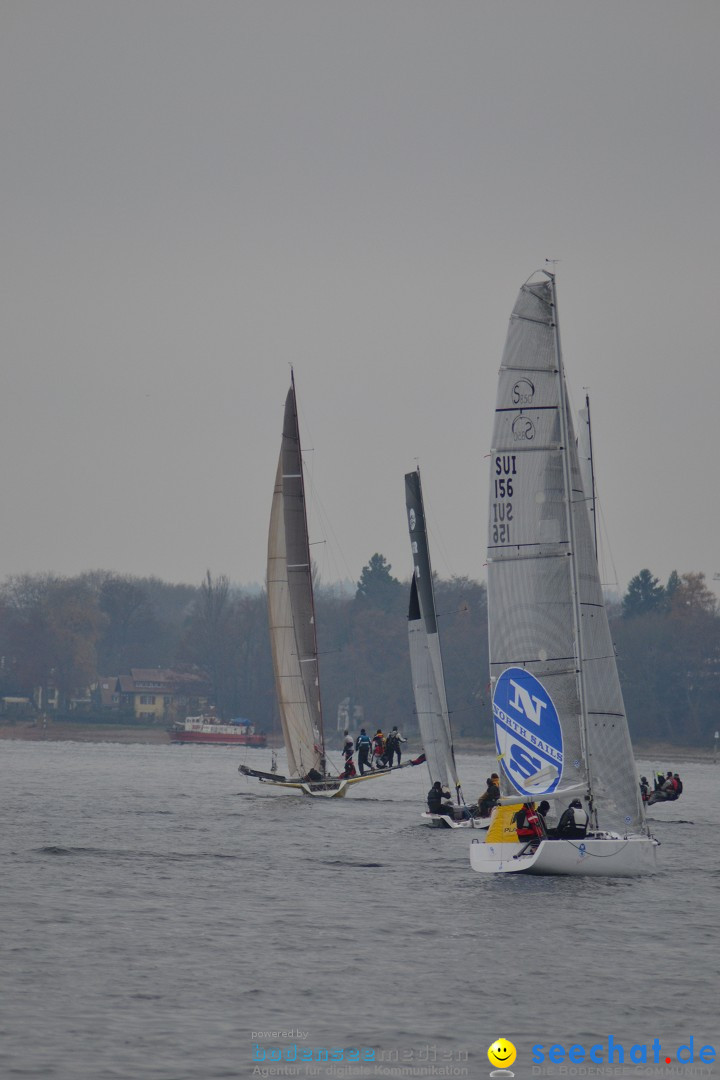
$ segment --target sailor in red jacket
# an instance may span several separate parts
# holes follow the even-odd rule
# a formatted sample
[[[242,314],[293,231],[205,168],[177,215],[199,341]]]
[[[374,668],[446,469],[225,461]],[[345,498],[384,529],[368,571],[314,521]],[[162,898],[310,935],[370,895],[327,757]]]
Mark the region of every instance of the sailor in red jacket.
[[[534,803],[528,802],[523,804],[522,808],[514,815],[513,820],[517,829],[518,840],[523,841],[540,840],[545,838],[545,833],[539,817],[535,810]]]

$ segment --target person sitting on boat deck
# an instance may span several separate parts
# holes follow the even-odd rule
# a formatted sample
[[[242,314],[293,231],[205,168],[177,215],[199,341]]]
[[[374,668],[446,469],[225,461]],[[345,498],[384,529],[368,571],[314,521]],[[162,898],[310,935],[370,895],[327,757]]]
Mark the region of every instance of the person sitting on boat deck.
[[[664,775],[659,771],[654,777],[654,791],[658,791],[662,788],[665,781]]]
[[[428,809],[431,814],[446,815],[454,819],[454,807],[451,800],[451,795],[449,790],[443,787],[440,781],[436,781],[428,793],[427,798]]]
[[[513,816],[512,820],[516,828],[518,840],[523,841],[536,841],[544,839],[546,835],[544,826],[532,802],[526,802]]]
[[[347,728],[344,732],[343,756],[347,759],[352,757],[354,750],[354,741]]]
[[[353,759],[352,752],[350,755],[346,757],[344,769],[341,775],[342,778],[349,779],[355,777],[357,774]]]
[[[372,741],[373,745],[373,756],[371,768],[380,769],[385,767],[384,757],[385,749],[385,737],[379,727]]]
[[[396,724],[386,738],[385,743],[385,761],[388,767],[393,767],[394,757],[396,754],[398,767],[401,763],[401,744],[408,741],[399,731]]]
[[[671,801],[677,798],[677,791],[673,776],[672,771],[668,771],[660,790],[665,800]]]
[[[546,818],[550,808],[550,804],[544,799],[537,808],[537,814],[545,836],[549,835]]]
[[[648,806],[660,801],[673,801],[677,799],[682,787],[679,777],[675,778],[670,770],[668,771],[661,787],[653,792],[648,801]],[[678,791],[678,784],[680,789]]]
[[[360,775],[364,775],[365,768],[371,769],[370,758],[370,753],[372,746],[371,741],[364,728],[362,728],[354,746],[358,753],[358,764]]]
[[[583,808],[581,800],[577,798],[572,800],[569,806],[563,813],[554,834],[555,837],[565,839],[581,839],[586,836],[589,819],[587,812]]]
[[[674,773],[673,780],[675,784],[676,792],[676,797],[678,797],[682,794],[683,790],[683,784],[680,778],[678,773]]]
[[[479,816],[484,819],[489,816],[493,808],[497,803],[500,797],[499,779],[498,774],[494,773],[486,779],[487,790],[479,797],[477,804]]]
[[[678,788],[678,783],[677,774],[674,774],[669,770],[666,775],[666,781],[663,786],[663,790],[667,788],[669,801],[677,799],[679,793]]]

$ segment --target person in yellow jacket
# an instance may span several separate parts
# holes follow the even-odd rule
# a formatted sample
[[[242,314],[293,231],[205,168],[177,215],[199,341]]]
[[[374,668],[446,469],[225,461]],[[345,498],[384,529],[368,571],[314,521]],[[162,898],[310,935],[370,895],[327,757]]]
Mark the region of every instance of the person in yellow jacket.
[[[373,745],[373,758],[371,767],[377,769],[384,768],[385,764],[382,759],[385,753],[385,737],[379,727],[372,741]]]

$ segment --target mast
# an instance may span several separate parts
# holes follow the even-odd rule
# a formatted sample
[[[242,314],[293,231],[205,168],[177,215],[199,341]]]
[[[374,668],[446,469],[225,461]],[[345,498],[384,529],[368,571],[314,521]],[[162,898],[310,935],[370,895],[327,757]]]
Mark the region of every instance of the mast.
[[[545,270],[550,280],[553,311],[553,320],[560,402],[560,422],[564,487],[564,498],[570,550],[570,581],[577,662],[576,674],[580,707],[580,739],[583,756],[585,760],[589,801],[594,827],[598,828],[597,815],[593,801],[592,780],[588,750],[588,731],[586,691],[583,668],[583,651],[578,573],[576,558],[576,534],[572,500],[572,476],[569,449],[568,411],[567,390],[561,349],[555,275]]]
[[[598,552],[597,523],[596,506],[596,496],[594,470],[590,405],[589,396],[586,392],[585,401],[587,418],[588,446],[588,461],[590,469],[590,480],[591,490],[589,493],[593,532],[593,539],[596,556],[597,558]]]
[[[299,475],[304,531],[303,535],[306,554],[306,564],[309,587],[313,652],[312,657],[300,657],[300,663],[314,663],[317,694],[318,715],[317,719],[320,743],[319,747],[323,774],[326,772],[326,761],[319,673],[317,635],[317,628],[309,540],[309,533],[307,517],[307,505],[304,480],[304,467],[302,456],[294,377],[294,371],[291,366],[291,381],[295,427],[297,439],[297,454],[300,465]]]

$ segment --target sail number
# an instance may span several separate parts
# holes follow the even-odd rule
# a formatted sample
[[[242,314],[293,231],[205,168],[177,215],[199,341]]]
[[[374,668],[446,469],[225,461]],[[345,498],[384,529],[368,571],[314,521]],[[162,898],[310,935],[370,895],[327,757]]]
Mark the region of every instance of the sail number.
[[[510,501],[513,495],[513,477],[517,475],[516,455],[498,455],[495,459],[494,500],[492,507],[492,518],[491,523],[492,543],[497,544],[511,543],[511,523],[513,519],[513,507]]]

